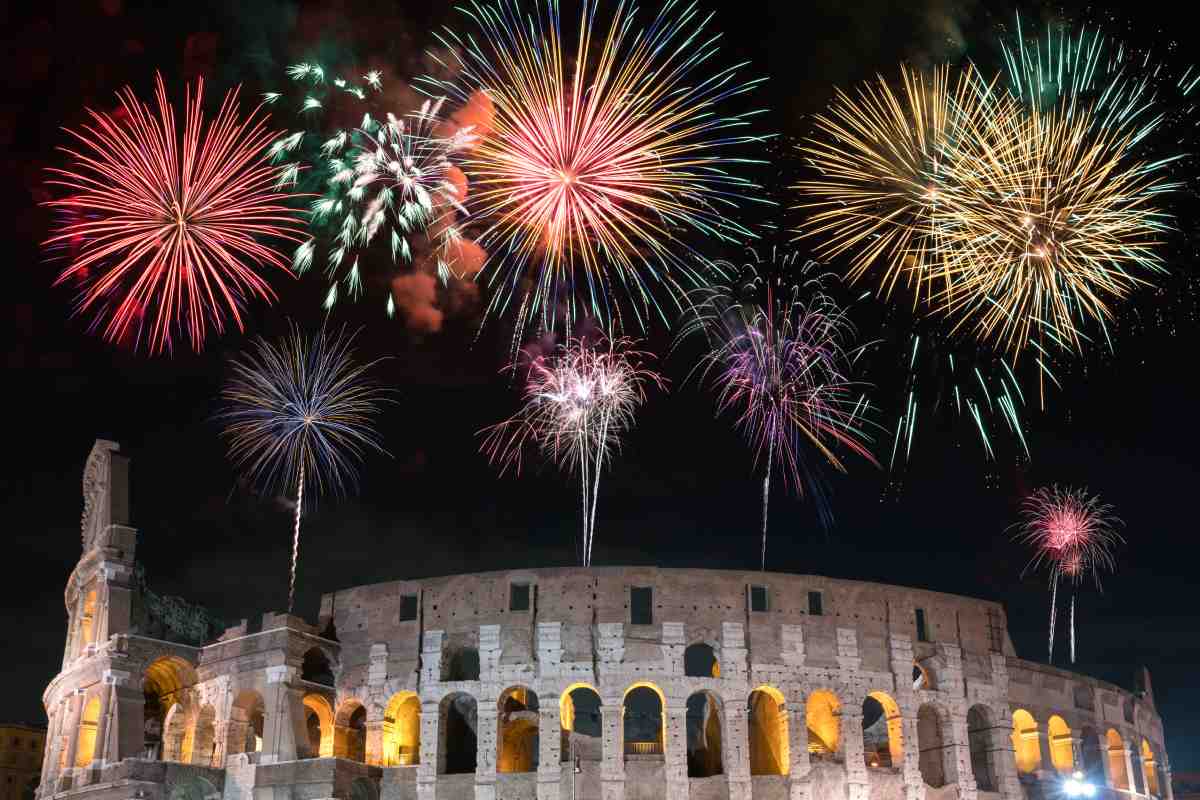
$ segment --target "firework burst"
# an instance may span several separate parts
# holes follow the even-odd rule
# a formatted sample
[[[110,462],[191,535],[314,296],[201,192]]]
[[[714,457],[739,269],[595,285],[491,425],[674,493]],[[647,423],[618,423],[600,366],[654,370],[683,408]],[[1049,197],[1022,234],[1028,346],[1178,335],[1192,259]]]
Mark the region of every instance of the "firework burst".
[[[356,364],[352,350],[355,334],[323,330],[309,339],[293,326],[290,335],[273,344],[259,337],[250,350],[232,361],[231,374],[221,394],[228,407],[219,415],[231,462],[264,491],[279,495],[295,490],[293,542],[288,605],[289,614],[293,604],[301,516],[307,487],[309,498],[327,491],[342,493],[357,479],[357,465],[369,451],[385,452],[372,423],[387,395],[367,374],[376,363]]]
[[[738,276],[732,281],[696,291],[693,313],[681,330],[680,338],[699,333],[705,337],[710,348],[696,369],[716,386],[718,410],[735,414],[736,424],[754,449],[756,462],[764,460],[762,543],[761,561],[764,570],[771,472],[778,467],[788,486],[816,496],[823,517],[828,514],[814,460],[845,472],[843,460],[836,452],[840,447],[876,463],[868,447],[865,418],[871,410],[860,385],[849,377],[851,366],[863,348],[852,346],[855,331],[845,312],[825,290],[831,275],[817,271],[815,261],[800,266],[793,254],[772,263],[723,264],[720,272]]]
[[[242,331],[242,313],[249,298],[271,301],[275,296],[261,268],[287,272],[287,258],[263,240],[301,240],[300,215],[285,204],[292,196],[277,189],[280,170],[266,163],[261,153],[274,136],[257,110],[242,118],[236,89],[226,94],[218,114],[206,123],[202,112],[203,80],[187,92],[181,132],[161,78],[157,77],[155,112],[128,88],[119,93],[120,109],[115,115],[88,110],[92,122],[69,132],[78,148],[61,148],[74,162],[68,169],[52,169],[49,184],[66,189],[69,195],[46,204],[62,212],[63,222],[45,244],[54,250],[69,245],[74,255],[55,283],[75,282],[81,286],[76,312],[93,316],[92,326],[111,342],[131,338],[154,354],[173,349],[173,337],[185,332],[194,350],[201,350],[209,331],[223,332],[227,319]]]
[[[1025,570],[1048,568],[1052,589],[1049,643],[1049,658],[1053,660],[1057,589],[1060,580],[1068,580],[1075,588],[1090,575],[1100,589],[1100,575],[1103,570],[1113,571],[1117,567],[1113,551],[1124,539],[1116,532],[1122,522],[1112,514],[1112,507],[1101,502],[1099,497],[1082,490],[1055,486],[1036,490],[1022,504],[1023,520],[1015,526],[1017,539],[1034,547],[1034,554]],[[1070,609],[1070,642],[1071,662],[1075,661],[1074,592],[1073,588]]]
[[[497,0],[463,7],[479,33],[464,35],[448,31],[438,38],[452,54],[444,65],[459,77],[451,81],[427,78],[423,83],[433,94],[446,94],[465,104],[484,94],[494,109],[489,131],[464,161],[473,184],[469,208],[486,227],[479,240],[491,254],[483,278],[493,289],[487,313],[515,312],[518,332],[532,325],[570,330],[574,320],[586,314],[613,328],[629,313],[642,328],[650,316],[665,316],[657,294],[663,288],[677,308],[685,290],[699,283],[688,238],[696,235],[737,242],[753,236],[730,216],[755,186],[730,171],[751,161],[736,155],[742,146],[762,139],[745,133],[751,114],[726,115],[720,107],[730,97],[751,91],[760,81],[739,78],[740,65],[716,68],[718,38],[696,6],[668,0],[648,27],[639,28],[634,7],[622,1],[611,15],[599,13],[597,0],[584,0],[576,29],[564,33],[557,0],[538,0],[535,14],[513,0]],[[597,20],[611,19],[604,30]]]
[[[653,356],[637,349],[633,341],[626,338],[588,342],[580,338],[569,340],[549,356],[536,356],[529,362],[523,405],[515,416],[483,431],[482,451],[503,471],[511,467],[519,471],[524,453],[531,447],[564,470],[578,473],[581,481],[582,525],[582,565],[590,566],[600,475],[615,450],[619,448],[622,435],[633,427],[638,409],[646,402],[648,387],[666,388],[666,380],[647,365]]]

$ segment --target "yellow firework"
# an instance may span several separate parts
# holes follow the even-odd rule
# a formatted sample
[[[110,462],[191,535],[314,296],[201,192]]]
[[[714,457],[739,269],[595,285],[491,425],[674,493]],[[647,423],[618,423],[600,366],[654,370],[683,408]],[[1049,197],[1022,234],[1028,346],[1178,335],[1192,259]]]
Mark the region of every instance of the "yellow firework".
[[[827,113],[815,117],[816,134],[799,147],[818,175],[795,186],[802,198],[797,207],[805,212],[799,234],[817,238],[816,252],[824,259],[849,258],[849,279],[856,280],[875,269],[885,294],[890,294],[899,281],[913,288],[916,296],[933,291],[933,281],[941,271],[936,218],[941,202],[945,149],[950,138],[969,134],[984,121],[995,94],[973,71],[963,70],[952,80],[949,68],[941,67],[926,75],[902,66],[898,89],[881,77],[860,87],[853,97],[839,89]]]

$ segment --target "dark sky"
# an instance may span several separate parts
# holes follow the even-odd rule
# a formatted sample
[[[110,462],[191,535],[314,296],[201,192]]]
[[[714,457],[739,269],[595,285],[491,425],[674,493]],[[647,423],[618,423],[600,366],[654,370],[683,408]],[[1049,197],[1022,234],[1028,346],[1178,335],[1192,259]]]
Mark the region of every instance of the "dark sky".
[[[204,72],[219,90],[241,80],[255,93],[278,85],[284,63],[308,54],[319,40],[402,72],[416,68],[431,26],[452,19],[448,8],[427,5],[275,2],[235,11],[240,5],[103,2],[25,4],[5,32],[6,68],[0,72],[0,146],[7,211],[4,217],[7,282],[0,296],[8,450],[0,492],[8,575],[0,615],[11,646],[0,718],[42,722],[41,692],[59,666],[66,626],[61,591],[79,553],[80,477],[93,438],[115,438],[133,459],[134,522],[140,531],[139,555],[157,592],[185,596],[229,620],[281,608],[287,599],[288,510],[240,490],[210,421],[226,362],[246,341],[236,333],[214,340],[205,354],[148,359],[99,342],[69,316],[70,292],[50,287],[54,272],[37,248],[49,225],[41,180],[64,122],[76,123],[85,104],[108,108],[114,90],[127,81],[148,93],[156,67],[173,81]],[[1008,454],[986,465],[967,423],[929,425],[902,477],[855,464],[849,476],[830,479],[835,527],[824,533],[810,504],[776,493],[772,503],[771,568],[925,587],[1003,601],[1019,654],[1044,660],[1048,595],[1042,578],[1020,576],[1027,554],[1005,535],[1025,492],[1052,482],[1086,485],[1112,503],[1128,525],[1116,575],[1107,578],[1103,595],[1088,587],[1079,598],[1079,670],[1129,687],[1139,664],[1150,667],[1175,769],[1200,769],[1200,664],[1193,576],[1196,555],[1193,493],[1200,482],[1194,375],[1197,330],[1191,242],[1181,234],[1172,244],[1170,290],[1138,296],[1117,327],[1115,356],[1095,357],[1066,372],[1045,413],[1029,413],[1030,463]],[[500,325],[475,338],[477,318],[452,318],[440,334],[414,336],[367,304],[339,309],[336,319],[362,326],[363,355],[392,357],[377,375],[398,393],[381,426],[391,456],[368,459],[357,498],[325,502],[304,523],[297,610],[314,619],[322,592],[375,581],[500,568],[572,564],[578,523],[576,486],[548,469],[500,479],[478,453],[475,432],[514,411],[515,390],[502,375],[509,335]],[[654,396],[601,486],[595,563],[757,567],[758,485],[749,454],[725,420],[714,420],[710,395],[684,380],[690,366],[686,352],[662,362],[674,393]],[[717,9],[729,51],[769,77],[764,130],[797,137],[833,91],[908,59],[925,64],[948,58],[993,59],[996,25],[1010,20],[1011,7],[932,0],[910,5],[821,0],[795,12],[789,0]],[[1175,57],[1195,51],[1194,29],[1165,4],[1142,2],[1109,21],[1120,35],[1159,44]],[[319,323],[319,278],[279,284],[280,303],[251,314],[250,333],[278,334],[291,316],[310,328]],[[649,347],[665,355],[669,339],[657,330]],[[1050,12],[1025,5],[1031,20]]]

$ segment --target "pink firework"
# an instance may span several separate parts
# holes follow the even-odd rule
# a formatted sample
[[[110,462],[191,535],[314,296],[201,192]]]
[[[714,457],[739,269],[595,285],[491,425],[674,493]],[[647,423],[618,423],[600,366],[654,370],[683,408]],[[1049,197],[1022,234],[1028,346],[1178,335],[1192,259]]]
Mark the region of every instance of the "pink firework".
[[[73,162],[68,169],[52,169],[49,184],[66,188],[68,196],[46,203],[65,213],[56,233],[44,243],[51,250],[71,245],[71,261],[55,281],[80,285],[76,312],[92,315],[91,329],[101,328],[105,340],[143,342],[152,354],[172,350],[172,337],[185,331],[194,350],[200,350],[209,331],[223,332],[228,318],[241,331],[243,309],[250,298],[272,301],[276,296],[261,271],[263,267],[290,274],[288,258],[263,240],[301,241],[304,223],[301,212],[285,204],[294,195],[278,191],[281,168],[266,163],[263,151],[275,135],[257,109],[247,117],[240,117],[237,89],[227,93],[216,116],[206,123],[202,110],[203,79],[186,95],[182,132],[177,126],[174,108],[170,104],[160,75],[156,87],[157,112],[140,101],[129,87],[118,93],[121,108],[112,115],[88,110],[92,122],[69,132],[79,149],[63,148]]]
[[[1114,552],[1116,546],[1124,541],[1116,529],[1123,523],[1112,514],[1112,507],[1086,491],[1055,486],[1036,490],[1022,504],[1023,521],[1018,524],[1017,539],[1033,545],[1035,552],[1025,570],[1049,567],[1052,592],[1050,613],[1049,656],[1053,659],[1057,605],[1057,590],[1060,579],[1067,579],[1075,587],[1089,574],[1100,589],[1100,574],[1102,570],[1114,571],[1116,567]],[[1071,662],[1075,661],[1074,587],[1070,603],[1069,629]]]

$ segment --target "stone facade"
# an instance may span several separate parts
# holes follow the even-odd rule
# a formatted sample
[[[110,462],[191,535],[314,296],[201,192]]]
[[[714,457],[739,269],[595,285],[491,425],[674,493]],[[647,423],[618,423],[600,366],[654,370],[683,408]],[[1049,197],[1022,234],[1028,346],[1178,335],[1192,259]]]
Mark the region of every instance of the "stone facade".
[[[1017,657],[1007,634],[1004,608],[996,603],[896,586],[777,573],[642,568],[534,569],[383,583],[326,594],[316,626],[292,616],[266,614],[203,642],[150,637],[140,621],[134,530],[128,526],[127,466],[114,443],[98,442],[85,470],[84,551],[65,591],[69,627],[62,669],[43,694],[49,725],[39,798],[186,800],[519,800],[1038,800],[1058,794],[1060,781],[1080,771],[1102,798],[1172,797],[1163,731],[1145,673],[1136,692]]]

